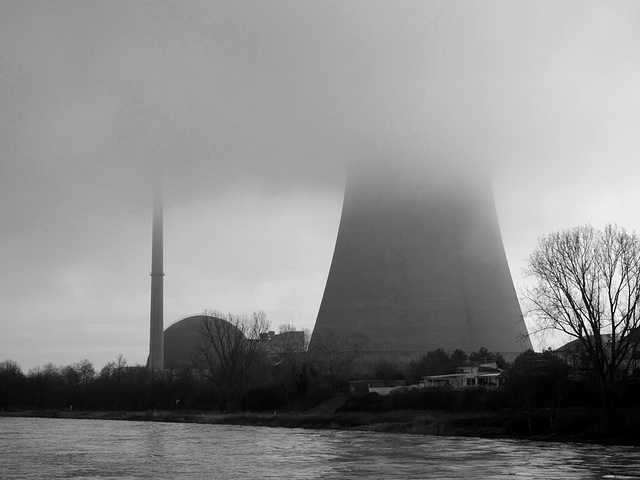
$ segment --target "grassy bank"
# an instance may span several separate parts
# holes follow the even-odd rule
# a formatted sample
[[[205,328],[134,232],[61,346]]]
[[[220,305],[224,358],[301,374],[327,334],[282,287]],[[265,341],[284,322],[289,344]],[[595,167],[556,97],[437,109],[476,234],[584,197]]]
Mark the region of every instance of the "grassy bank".
[[[380,413],[357,412],[341,413],[283,413],[273,414],[247,413],[227,414],[193,411],[168,411],[148,412],[57,410],[29,410],[10,412],[0,412],[0,416],[9,416],[168,422],[237,425],[313,429],[353,430],[447,436],[471,436],[487,438],[516,438],[552,441],[564,441],[612,444],[640,445],[640,411],[625,409],[607,411],[587,409],[560,409],[555,411],[540,410],[529,413],[522,411],[478,412],[408,411],[396,411]]]

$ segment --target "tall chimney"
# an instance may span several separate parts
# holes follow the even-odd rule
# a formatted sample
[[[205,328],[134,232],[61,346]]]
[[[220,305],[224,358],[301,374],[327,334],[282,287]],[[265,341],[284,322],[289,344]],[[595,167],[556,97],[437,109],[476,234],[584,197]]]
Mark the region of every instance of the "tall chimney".
[[[155,176],[153,195],[152,251],[151,284],[150,327],[150,344],[148,366],[150,370],[164,369],[163,313],[163,279],[164,275],[163,268],[163,196],[162,177],[159,171]]]

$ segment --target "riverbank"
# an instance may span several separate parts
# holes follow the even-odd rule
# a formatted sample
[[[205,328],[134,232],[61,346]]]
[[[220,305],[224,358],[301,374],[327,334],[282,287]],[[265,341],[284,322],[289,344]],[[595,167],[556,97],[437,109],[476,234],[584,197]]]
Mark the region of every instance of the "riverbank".
[[[229,414],[180,410],[150,412],[74,410],[27,410],[8,412],[0,412],[0,416],[39,417],[56,418],[170,422],[256,426],[290,428],[352,430],[444,436],[462,436],[488,438],[507,438],[565,442],[631,445],[640,445],[640,411],[623,409],[605,411],[597,409],[575,409],[541,410],[530,412],[508,410],[496,412],[395,411],[380,413],[354,412],[344,413],[241,413]]]

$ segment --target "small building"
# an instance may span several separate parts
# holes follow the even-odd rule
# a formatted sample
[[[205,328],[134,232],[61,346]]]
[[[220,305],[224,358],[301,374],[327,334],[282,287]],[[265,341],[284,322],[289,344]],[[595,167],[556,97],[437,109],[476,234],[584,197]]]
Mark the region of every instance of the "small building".
[[[468,362],[463,365],[456,367],[456,373],[440,375],[424,376],[419,385],[421,388],[442,387],[462,388],[482,386],[497,386],[502,385],[505,381],[505,371],[497,367],[496,362],[491,362],[479,364]]]
[[[569,366],[569,374],[573,376],[592,375],[597,370],[594,366],[593,361],[587,352],[587,348],[583,342],[594,344],[601,342],[603,353],[607,358],[611,358],[612,346],[612,338],[610,334],[601,334],[598,341],[590,335],[583,340],[575,339],[554,350],[553,354],[564,361]],[[630,348],[618,366],[616,375],[623,377],[629,375],[636,376],[640,376],[640,329],[635,329],[628,335],[628,339],[631,343]],[[616,338],[616,344],[619,349],[620,340]]]

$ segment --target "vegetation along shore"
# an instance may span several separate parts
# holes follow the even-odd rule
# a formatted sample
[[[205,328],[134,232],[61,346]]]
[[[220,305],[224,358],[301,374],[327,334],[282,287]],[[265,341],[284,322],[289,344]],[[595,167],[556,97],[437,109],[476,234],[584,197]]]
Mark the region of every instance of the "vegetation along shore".
[[[336,412],[324,413],[315,410],[307,412],[235,413],[217,413],[202,411],[180,410],[145,411],[114,411],[43,409],[8,411],[0,411],[0,417],[25,417],[166,422],[313,429],[353,430],[406,434],[480,437],[490,439],[503,438],[548,441],[630,445],[640,445],[640,410],[627,408],[605,410],[598,408],[538,409],[529,412],[509,409],[492,412],[467,412],[404,410],[381,412],[343,411],[339,407]]]
[[[518,438],[550,441],[591,442],[605,444],[640,445],[640,377],[633,373],[616,382],[609,401],[604,402],[599,382],[589,372],[573,369],[553,352],[524,352],[510,365],[498,354],[481,349],[468,355],[463,352],[430,351],[420,358],[403,365],[383,361],[362,366],[349,362],[349,367],[323,369],[311,362],[307,355],[260,367],[234,398],[224,394],[217,384],[194,369],[155,371],[140,365],[131,366],[120,356],[97,372],[88,360],[59,368],[51,364],[29,370],[26,375],[14,361],[0,362],[0,416],[15,416],[175,422],[315,429],[344,429],[429,435],[472,436],[487,438]],[[457,387],[451,384],[429,387],[430,379],[450,381],[461,364],[475,365],[489,360],[498,367],[500,381],[491,384]],[[373,384],[384,385],[381,392],[370,391]]]

